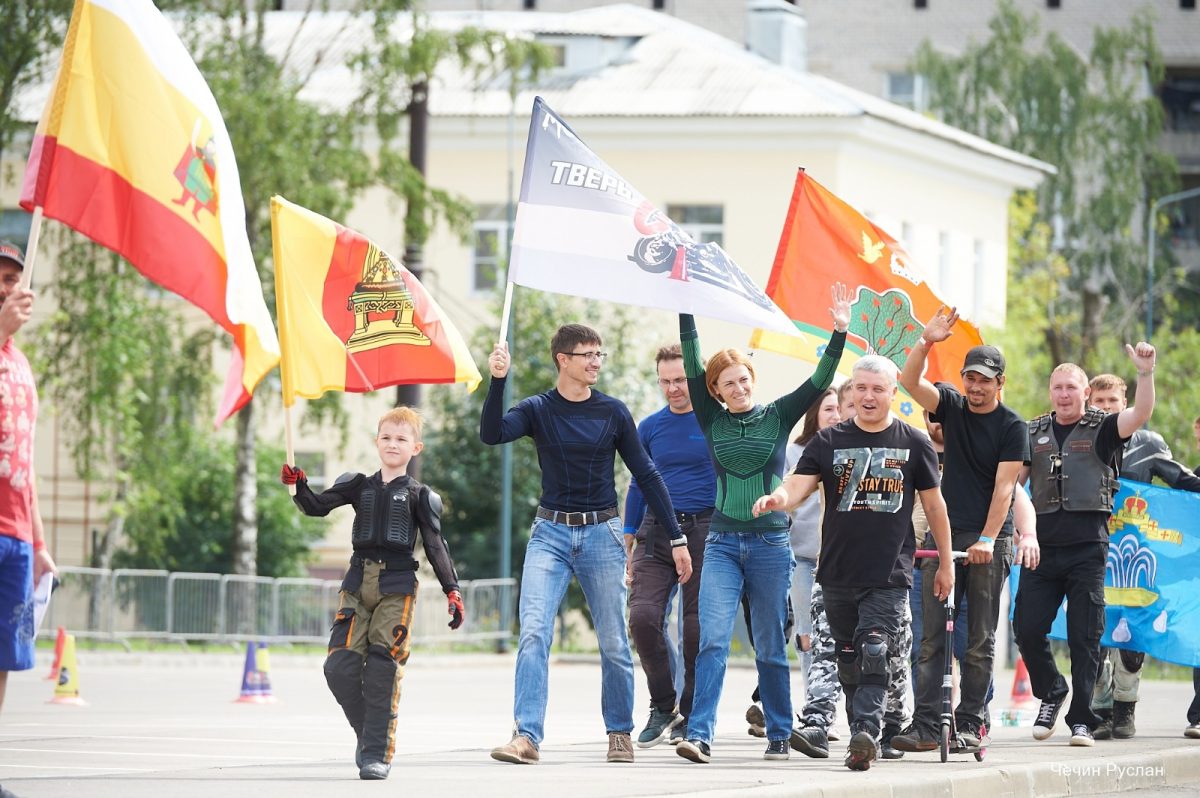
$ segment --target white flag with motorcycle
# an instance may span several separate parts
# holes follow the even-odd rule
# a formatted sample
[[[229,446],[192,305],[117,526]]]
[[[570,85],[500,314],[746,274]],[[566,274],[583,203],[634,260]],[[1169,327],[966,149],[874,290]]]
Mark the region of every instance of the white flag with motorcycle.
[[[513,239],[508,281],[544,291],[699,315],[795,335],[798,328],[716,243],[697,243],[586,146],[569,126],[538,97],[534,102]],[[507,311],[501,329],[502,337],[507,323]]]

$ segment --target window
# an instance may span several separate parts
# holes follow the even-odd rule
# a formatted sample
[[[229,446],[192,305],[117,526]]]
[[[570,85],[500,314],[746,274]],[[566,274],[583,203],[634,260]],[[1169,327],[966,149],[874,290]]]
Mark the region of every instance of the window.
[[[474,231],[474,247],[472,255],[471,283],[470,288],[472,293],[478,294],[491,292],[495,289],[504,270],[508,255],[508,228],[506,206],[498,204],[478,205]]]
[[[31,222],[31,214],[21,209],[13,209],[0,212],[0,239],[12,242],[28,255],[27,248]]]
[[[666,4],[666,0],[652,0],[652,9],[659,11],[665,10]]]
[[[1196,7],[1196,0],[1180,0],[1180,8],[1183,10],[1194,10]]]
[[[1048,9],[1057,9],[1061,8],[1061,0],[1046,0],[1046,4]]]
[[[667,205],[667,216],[686,232],[698,243],[714,242],[723,247],[723,205]]]
[[[523,0],[523,6],[524,10],[536,10],[536,0]]]
[[[1163,81],[1158,90],[1158,94],[1166,115],[1165,123],[1168,131],[1194,133],[1200,130],[1200,68],[1190,67],[1175,67],[1167,66]]]
[[[919,10],[927,8],[927,0],[914,0],[914,8]]]
[[[928,85],[924,76],[905,72],[888,72],[885,96],[891,102],[911,108],[918,111],[925,111],[928,106]]]

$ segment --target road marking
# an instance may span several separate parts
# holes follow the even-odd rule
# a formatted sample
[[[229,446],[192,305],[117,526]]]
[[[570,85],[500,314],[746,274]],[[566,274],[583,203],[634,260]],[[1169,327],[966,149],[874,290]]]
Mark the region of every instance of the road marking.
[[[94,755],[129,756],[142,756],[168,758],[214,759],[222,760],[231,759],[237,759],[255,761],[263,761],[264,757],[258,756],[223,754],[192,754],[141,752],[107,751],[84,749],[79,750],[65,749],[37,749],[0,747],[0,751],[9,752]],[[312,761],[310,757],[286,757],[272,756],[264,758],[273,761]]]
[[[54,770],[89,770],[109,772],[157,772],[157,769],[147,768],[92,767],[88,766],[60,766],[38,765],[19,765],[6,763],[0,766],[0,771],[13,768],[34,769],[39,771]]]
[[[244,739],[232,738],[169,737],[161,736],[108,735],[92,737],[85,735],[64,733],[60,735],[49,735],[41,737],[40,741],[46,742],[61,739],[143,740],[216,743],[227,743],[259,745],[263,744],[292,746],[305,745],[325,747],[329,745],[328,741],[310,741],[268,740],[253,738]],[[0,738],[22,739],[28,738],[29,734],[0,733]]]

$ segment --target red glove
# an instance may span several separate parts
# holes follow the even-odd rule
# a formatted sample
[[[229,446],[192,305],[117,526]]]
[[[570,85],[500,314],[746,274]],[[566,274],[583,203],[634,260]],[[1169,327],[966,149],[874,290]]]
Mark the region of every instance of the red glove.
[[[285,463],[282,468],[281,475],[281,480],[284,485],[295,485],[299,482],[306,482],[306,477],[305,472],[301,469],[293,467]]]
[[[447,594],[448,604],[448,613],[452,618],[448,625],[449,629],[456,630],[461,626],[464,620],[465,610],[461,594],[458,590],[453,590]]]

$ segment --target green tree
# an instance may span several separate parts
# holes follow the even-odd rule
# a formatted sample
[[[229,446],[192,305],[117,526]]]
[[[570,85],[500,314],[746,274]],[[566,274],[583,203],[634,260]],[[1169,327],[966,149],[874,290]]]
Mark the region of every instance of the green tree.
[[[23,91],[42,82],[57,65],[58,50],[73,4],[67,0],[8,0],[0,6],[0,162],[17,132],[31,127],[18,117],[16,99]]]
[[[480,413],[489,378],[471,395],[458,386],[439,386],[430,391],[422,480],[440,491],[446,506],[443,529],[463,578],[486,578],[509,575],[499,573],[498,521],[501,501],[497,488],[500,472],[500,447],[486,446],[479,439]],[[515,401],[551,389],[557,376],[548,343],[559,325],[572,322],[586,323],[601,332],[610,356],[605,362],[596,388],[625,402],[637,420],[655,406],[653,352],[661,342],[646,335],[643,310],[622,306],[608,305],[516,287],[514,291],[513,330],[510,346],[514,365],[510,373]],[[519,574],[528,533],[541,491],[541,473],[532,441],[524,440],[513,443],[513,534],[511,558],[515,572]],[[486,358],[495,343],[496,330],[481,328],[472,338],[470,350],[478,356],[481,373],[487,374]],[[618,457],[615,469],[619,487],[627,486],[629,477]]]
[[[939,53],[927,41],[919,50],[912,66],[929,80],[932,110],[948,123],[1054,165],[1058,173],[1046,177],[1037,191],[1036,213],[1027,230],[1051,230],[1054,259],[1018,263],[1015,286],[1029,276],[1040,289],[1049,276],[1055,291],[1043,296],[1051,311],[1029,320],[1055,362],[1074,360],[1089,369],[1095,360],[1096,346],[1104,335],[1133,338],[1143,312],[1145,200],[1171,191],[1178,181],[1175,159],[1157,149],[1163,126],[1163,109],[1149,89],[1162,79],[1163,69],[1149,10],[1135,13],[1126,29],[1096,28],[1091,50],[1086,59],[1053,32],[1039,39],[1037,17],[1023,15],[1012,0],[1002,0],[989,24],[991,37],[983,43],[970,42],[957,57]],[[1161,294],[1173,291],[1174,272],[1155,289]]]

